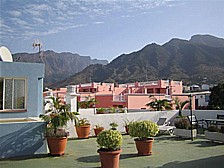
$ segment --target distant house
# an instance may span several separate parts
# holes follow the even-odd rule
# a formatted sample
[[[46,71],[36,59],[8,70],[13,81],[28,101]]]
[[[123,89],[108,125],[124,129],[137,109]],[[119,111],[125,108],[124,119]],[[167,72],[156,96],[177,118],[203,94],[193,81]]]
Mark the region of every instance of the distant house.
[[[98,108],[102,108],[119,107],[123,108],[125,107],[129,109],[145,109],[149,108],[145,105],[150,101],[151,101],[150,96],[154,96],[158,99],[166,99],[171,100],[173,94],[182,94],[183,87],[181,81],[158,80],[158,81],[139,82],[122,84],[108,83],[95,83],[95,82],[83,84],[76,85],[72,85],[74,93],[78,94],[78,102],[84,102],[90,100],[91,98],[95,98],[97,102],[94,107]],[[189,97],[185,96],[181,96],[181,100],[185,100]]]

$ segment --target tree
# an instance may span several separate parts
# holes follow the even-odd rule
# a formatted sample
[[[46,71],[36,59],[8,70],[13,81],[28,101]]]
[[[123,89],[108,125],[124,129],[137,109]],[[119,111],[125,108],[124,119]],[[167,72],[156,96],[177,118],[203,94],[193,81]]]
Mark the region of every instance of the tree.
[[[211,89],[211,93],[209,97],[210,98],[209,103],[208,105],[209,109],[222,110],[224,109],[224,83],[220,83],[222,84],[219,84]]]
[[[184,109],[185,105],[189,103],[189,100],[183,101],[183,102],[178,99],[178,97],[175,97],[174,102],[175,100],[176,110],[177,108],[179,112],[178,115],[181,116],[182,116],[182,110]]]
[[[86,101],[78,102],[79,109],[80,108],[90,108],[94,106],[97,102],[95,98],[91,98],[87,96],[86,99]]]
[[[154,96],[150,96],[150,98],[153,100],[145,105],[148,106],[149,106],[154,110],[158,111],[167,110],[172,110],[172,104],[169,100],[165,99],[160,100],[160,99],[155,98]]]

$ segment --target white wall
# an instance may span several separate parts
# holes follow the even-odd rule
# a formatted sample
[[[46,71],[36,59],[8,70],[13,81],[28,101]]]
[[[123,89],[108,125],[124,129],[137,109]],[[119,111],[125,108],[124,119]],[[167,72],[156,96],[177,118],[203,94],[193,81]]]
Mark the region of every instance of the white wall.
[[[213,119],[217,118],[217,114],[221,114],[224,115],[224,110],[193,110],[193,114],[196,115],[196,116],[198,120],[203,119]],[[190,115],[190,110],[184,110],[182,113],[187,116],[188,115]]]
[[[79,116],[81,118],[86,118],[90,121],[91,125],[91,131],[90,136],[94,136],[94,132],[93,129],[94,125],[98,124],[102,125],[105,129],[109,129],[110,128],[109,124],[112,122],[116,122],[119,126],[118,125],[118,130],[123,133],[125,132],[124,125],[124,121],[127,120],[131,121],[142,120],[150,120],[156,122],[158,121],[160,117],[166,117],[168,122],[169,120],[172,124],[173,119],[178,115],[178,111],[176,110],[172,110],[174,111],[159,111],[139,112],[124,113],[106,114],[92,114],[86,113],[83,110]],[[224,115],[224,110],[193,110],[193,114],[196,115],[197,119],[215,119],[217,116],[217,114],[221,114]],[[70,134],[69,138],[77,138],[77,135],[75,130],[74,123],[69,122],[68,126],[68,130]],[[184,110],[182,115],[190,115],[190,110]]]
[[[90,121],[91,127],[91,131],[90,136],[94,136],[94,132],[93,130],[94,126],[98,124],[102,125],[105,129],[109,129],[110,128],[109,124],[112,122],[116,122],[118,125],[118,130],[123,133],[125,132],[124,125],[124,124],[126,120],[130,121],[145,120],[150,120],[156,122],[158,121],[160,117],[164,117],[167,118],[167,121],[172,121],[173,117],[179,112],[176,110],[172,111],[161,111],[139,112],[125,113],[105,114],[89,114],[82,111],[79,116],[79,118],[86,118]],[[68,130],[70,133],[69,139],[70,138],[76,138],[77,136],[74,125],[74,123],[69,123],[68,126]]]

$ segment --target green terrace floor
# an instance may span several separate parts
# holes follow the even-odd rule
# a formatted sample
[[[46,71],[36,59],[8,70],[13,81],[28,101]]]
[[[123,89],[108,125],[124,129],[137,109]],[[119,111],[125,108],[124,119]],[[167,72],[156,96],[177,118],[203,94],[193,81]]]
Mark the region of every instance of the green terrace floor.
[[[137,156],[137,152],[135,146],[134,140],[128,135],[123,135],[123,140],[122,151],[120,159],[120,168],[188,168],[224,168],[224,144],[220,143],[215,143],[207,140],[201,135],[193,141],[179,138],[174,136],[164,135],[155,137],[153,148],[153,155],[149,156]],[[72,139],[68,140],[68,142],[65,155],[60,157],[54,157],[47,155],[39,155],[23,157],[19,157],[10,159],[4,159],[0,160],[0,167],[3,168],[71,168],[95,168],[100,167],[100,162],[99,157],[97,152],[97,148],[96,137],[92,137],[88,139]]]

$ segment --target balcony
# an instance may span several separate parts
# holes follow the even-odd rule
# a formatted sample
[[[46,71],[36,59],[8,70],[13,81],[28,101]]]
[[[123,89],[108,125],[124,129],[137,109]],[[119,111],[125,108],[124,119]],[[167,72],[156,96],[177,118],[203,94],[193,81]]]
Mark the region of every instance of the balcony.
[[[125,102],[124,96],[122,95],[115,95],[117,96],[113,96],[113,102]]]

